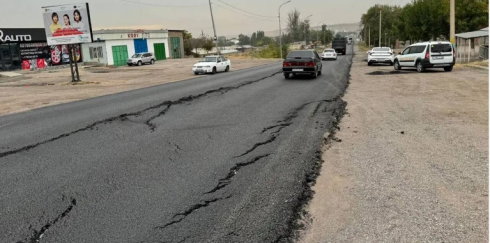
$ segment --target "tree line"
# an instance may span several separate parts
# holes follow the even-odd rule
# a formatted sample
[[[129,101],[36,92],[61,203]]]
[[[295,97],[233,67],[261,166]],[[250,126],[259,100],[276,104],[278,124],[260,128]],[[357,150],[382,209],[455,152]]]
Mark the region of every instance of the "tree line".
[[[364,40],[368,41],[370,29],[370,43],[377,46],[379,42],[379,31],[380,13],[382,17],[381,24],[381,37],[382,45],[393,45],[397,39],[404,41],[406,40],[421,41],[438,40],[443,39],[448,40],[450,33],[450,0],[414,0],[402,7],[402,6],[383,5],[377,4],[368,9],[367,13],[363,14],[361,18],[362,35]],[[488,0],[456,0],[456,33],[473,31],[488,27]]]

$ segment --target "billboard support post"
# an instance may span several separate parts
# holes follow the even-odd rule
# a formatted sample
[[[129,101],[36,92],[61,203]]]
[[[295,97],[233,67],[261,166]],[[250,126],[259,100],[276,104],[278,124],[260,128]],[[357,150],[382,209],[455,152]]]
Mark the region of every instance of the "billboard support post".
[[[78,62],[76,53],[74,45],[71,45],[71,50],[70,50],[72,54],[72,57],[74,54],[74,58],[75,68],[76,77],[75,81],[77,82],[81,81],[80,79],[78,66]]]
[[[69,53],[69,61],[71,74],[71,78],[72,78],[71,82],[75,82],[75,78],[73,66],[73,56],[71,48],[71,45],[68,45]]]

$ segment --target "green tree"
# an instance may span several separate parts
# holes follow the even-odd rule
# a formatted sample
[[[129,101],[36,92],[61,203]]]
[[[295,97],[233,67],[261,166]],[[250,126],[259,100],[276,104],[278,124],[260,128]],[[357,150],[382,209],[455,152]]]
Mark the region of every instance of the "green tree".
[[[251,44],[250,39],[251,38],[245,35],[241,34],[240,33],[238,40],[239,38],[239,44],[242,45],[249,45]]]
[[[203,48],[208,53],[215,47],[214,40],[211,38],[203,37],[202,49]]]
[[[184,44],[184,52],[186,56],[190,56],[194,53],[192,53],[193,47],[192,34],[186,31],[185,30],[183,34]]]
[[[293,42],[301,40],[302,35],[302,31],[300,17],[300,12],[296,9],[288,13],[287,28],[289,35],[290,35]]]

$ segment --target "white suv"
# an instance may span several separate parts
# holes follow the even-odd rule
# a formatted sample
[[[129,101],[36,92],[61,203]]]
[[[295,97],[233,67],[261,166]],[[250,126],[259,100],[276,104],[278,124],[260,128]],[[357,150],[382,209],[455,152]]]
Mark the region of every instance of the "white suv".
[[[416,67],[418,72],[424,72],[426,68],[444,68],[445,71],[452,71],[453,67],[455,63],[455,50],[450,42],[426,42],[414,44],[406,48],[405,50],[395,57],[394,66],[394,70],[401,70],[402,67]]]

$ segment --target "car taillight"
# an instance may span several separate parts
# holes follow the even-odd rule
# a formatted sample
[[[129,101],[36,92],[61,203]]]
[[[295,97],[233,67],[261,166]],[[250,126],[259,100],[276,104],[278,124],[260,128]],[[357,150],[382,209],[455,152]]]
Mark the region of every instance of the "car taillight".
[[[313,62],[309,62],[305,65],[308,66],[314,67],[315,65],[315,63]]]
[[[429,59],[430,58],[429,55],[429,47],[427,47],[427,50],[425,54],[425,59]]]
[[[285,62],[283,62],[283,67],[291,66],[291,63]]]
[[[454,48],[453,51],[453,58],[456,58],[456,52]]]

